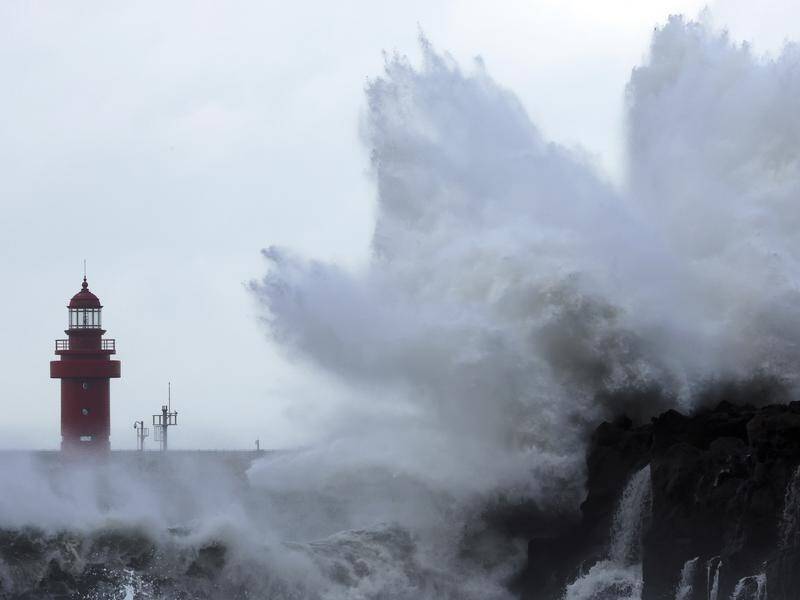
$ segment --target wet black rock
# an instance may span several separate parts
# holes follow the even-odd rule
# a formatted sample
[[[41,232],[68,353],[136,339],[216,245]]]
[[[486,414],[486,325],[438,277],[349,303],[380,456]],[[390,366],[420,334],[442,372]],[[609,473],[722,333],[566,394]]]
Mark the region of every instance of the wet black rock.
[[[644,600],[674,600],[684,564],[696,558],[690,600],[706,600],[719,563],[717,598],[730,598],[737,584],[745,577],[755,577],[741,583],[745,593],[765,578],[769,600],[797,600],[800,596],[800,531],[789,531],[800,526],[800,482],[793,480],[800,461],[800,403],[759,406],[758,402],[738,404],[726,401],[688,416],[671,409],[643,425],[635,425],[625,418],[600,425],[594,433],[587,456],[587,494],[580,523],[550,539],[533,538],[529,545],[529,560],[521,595],[528,600],[547,600],[560,598],[566,584],[601,559],[607,558],[611,525],[623,489],[632,476],[644,466],[650,464],[651,488],[651,514],[644,527],[641,551]],[[795,506],[787,506],[787,490],[794,483],[798,486]]]
[[[786,490],[800,461],[800,413],[798,405],[738,406],[723,401],[715,409],[702,412],[686,420],[683,432],[672,415],[662,415],[652,422],[653,444],[650,455],[652,483],[652,519],[643,541],[643,600],[672,600],[682,566],[688,560],[699,556],[703,565],[716,555],[721,559],[718,598],[729,598],[742,578],[765,573],[775,561],[780,562],[784,551],[781,547],[781,532],[787,525],[784,521]],[[788,584],[772,567],[775,576],[767,578],[768,597],[775,600],[800,598],[800,588]],[[695,598],[705,598],[696,588]]]
[[[213,543],[203,547],[198,550],[197,557],[192,561],[187,570],[186,574],[191,577],[202,577],[208,579],[213,579],[220,573],[226,562],[226,554],[227,550],[225,546],[219,543]]]

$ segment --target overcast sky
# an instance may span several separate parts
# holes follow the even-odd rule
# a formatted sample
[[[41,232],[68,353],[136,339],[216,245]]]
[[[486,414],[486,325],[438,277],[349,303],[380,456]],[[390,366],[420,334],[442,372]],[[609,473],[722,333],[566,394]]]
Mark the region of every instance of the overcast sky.
[[[564,144],[582,146],[615,183],[622,180],[623,96],[630,69],[644,58],[651,30],[673,12],[696,16],[706,2],[542,1],[440,1],[372,2],[5,2],[0,5],[0,67],[5,83],[0,100],[0,200],[4,209],[0,227],[3,333],[0,349],[0,447],[56,448],[59,443],[59,383],[48,378],[54,339],[64,336],[67,300],[79,289],[84,257],[88,262],[89,286],[103,301],[107,336],[116,338],[124,376],[112,383],[112,447],[135,447],[133,420],[150,418],[164,400],[170,379],[181,423],[170,440],[177,447],[251,447],[258,436],[265,447],[312,442],[324,415],[352,390],[305,365],[293,363],[271,344],[259,324],[245,283],[264,274],[259,249],[274,243],[357,270],[368,258],[374,193],[367,171],[369,157],[358,136],[366,79],[381,74],[384,51],[397,51],[417,60],[420,27],[438,49],[448,51],[466,67],[479,54],[495,80],[515,92],[547,137]],[[776,50],[786,38],[800,38],[800,11],[789,2],[758,4],[737,0],[710,3],[713,23],[728,26],[735,38],[752,40],[758,51]],[[317,413],[318,419],[294,418]]]

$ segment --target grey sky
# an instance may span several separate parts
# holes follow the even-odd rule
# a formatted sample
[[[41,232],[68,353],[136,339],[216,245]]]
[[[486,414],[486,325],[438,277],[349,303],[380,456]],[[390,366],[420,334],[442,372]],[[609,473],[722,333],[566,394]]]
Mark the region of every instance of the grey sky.
[[[105,305],[104,325],[117,340],[124,378],[112,383],[112,446],[134,447],[133,420],[148,417],[161,405],[170,379],[182,423],[171,439],[177,447],[250,447],[257,436],[266,447],[303,443],[314,437],[338,399],[355,392],[302,364],[294,364],[270,346],[243,283],[264,273],[259,249],[273,243],[357,269],[367,257],[372,221],[372,188],[358,131],[365,79],[381,73],[383,49],[417,57],[417,28],[468,68],[471,57],[481,54],[492,77],[517,94],[546,136],[569,145],[581,144],[611,178],[620,178],[624,84],[645,53],[651,29],[675,11],[695,16],[705,3],[686,0],[671,2],[473,1],[346,2],[3,3],[0,7],[0,68],[6,82],[0,100],[0,201],[4,210],[0,225],[1,275],[6,288],[0,303],[5,318],[0,356],[0,447],[57,447],[59,440],[58,382],[47,378],[55,338],[63,336],[68,298],[79,289],[82,259],[87,259],[90,285]],[[757,49],[769,50],[798,35],[799,11],[788,2],[762,4],[756,12],[739,0],[710,5],[714,23],[728,25],[735,37],[754,39]]]

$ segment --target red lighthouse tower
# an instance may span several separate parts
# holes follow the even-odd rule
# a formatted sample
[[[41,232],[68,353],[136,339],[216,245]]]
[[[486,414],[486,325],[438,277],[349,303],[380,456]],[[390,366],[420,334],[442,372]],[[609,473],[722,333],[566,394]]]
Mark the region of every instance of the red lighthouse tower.
[[[102,338],[105,331],[101,327],[101,305],[99,300],[88,288],[88,284],[84,275],[82,289],[68,302],[69,327],[65,332],[69,338],[56,340],[55,354],[60,356],[60,360],[50,361],[51,378],[61,379],[61,415],[62,451],[74,453],[85,452],[96,454],[110,451],[110,378],[119,378],[121,373],[121,361],[111,360],[111,355],[115,354],[115,340]]]

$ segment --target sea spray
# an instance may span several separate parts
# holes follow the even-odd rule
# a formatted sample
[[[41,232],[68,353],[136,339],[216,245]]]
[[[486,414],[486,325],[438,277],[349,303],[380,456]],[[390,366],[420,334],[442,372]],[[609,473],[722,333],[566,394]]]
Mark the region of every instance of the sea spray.
[[[633,73],[626,93],[628,179],[613,187],[582,153],[545,138],[514,95],[493,80],[482,60],[467,70],[423,39],[421,66],[402,56],[389,55],[382,75],[369,82],[362,131],[375,184],[375,224],[368,261],[358,269],[305,258],[285,248],[265,248],[266,276],[250,285],[270,337],[294,359],[324,370],[350,386],[352,394],[317,450],[297,459],[288,473],[265,465],[258,478],[277,488],[287,478],[295,488],[350,475],[363,468],[400,473],[468,506],[509,490],[533,501],[544,511],[576,510],[583,497],[585,443],[594,426],[621,413],[643,419],[669,407],[694,408],[698,389],[711,379],[746,379],[755,373],[800,381],[800,307],[794,282],[800,278],[800,125],[795,108],[800,89],[796,46],[765,59],[704,25],[675,16],[654,32],[648,58]],[[719,565],[715,563],[708,591],[718,593]],[[358,449],[359,457],[329,451],[333,446]],[[616,549],[616,568],[633,559]],[[614,536],[621,548],[631,548],[621,534]]]
[[[457,496],[467,481],[486,494],[503,488],[523,492],[546,510],[576,508],[582,499],[583,455],[592,426],[622,413],[644,419],[669,407],[692,409],[698,387],[718,378],[743,379],[755,373],[800,381],[800,307],[793,282],[800,276],[800,125],[793,107],[800,90],[795,48],[767,60],[702,24],[675,17],[655,31],[648,59],[634,70],[627,91],[628,179],[615,187],[581,153],[544,137],[513,93],[495,82],[482,61],[467,69],[423,40],[421,66],[402,56],[388,55],[383,75],[369,81],[362,131],[375,185],[375,223],[368,260],[358,270],[299,256],[288,248],[266,247],[267,274],[250,286],[269,335],[292,358],[331,373],[353,392],[321,439],[350,438],[359,444],[365,420],[378,443],[363,450],[429,479],[451,478]],[[380,453],[387,439],[400,456]],[[457,455],[457,466],[437,462]],[[475,482],[475,471],[489,474]]]

